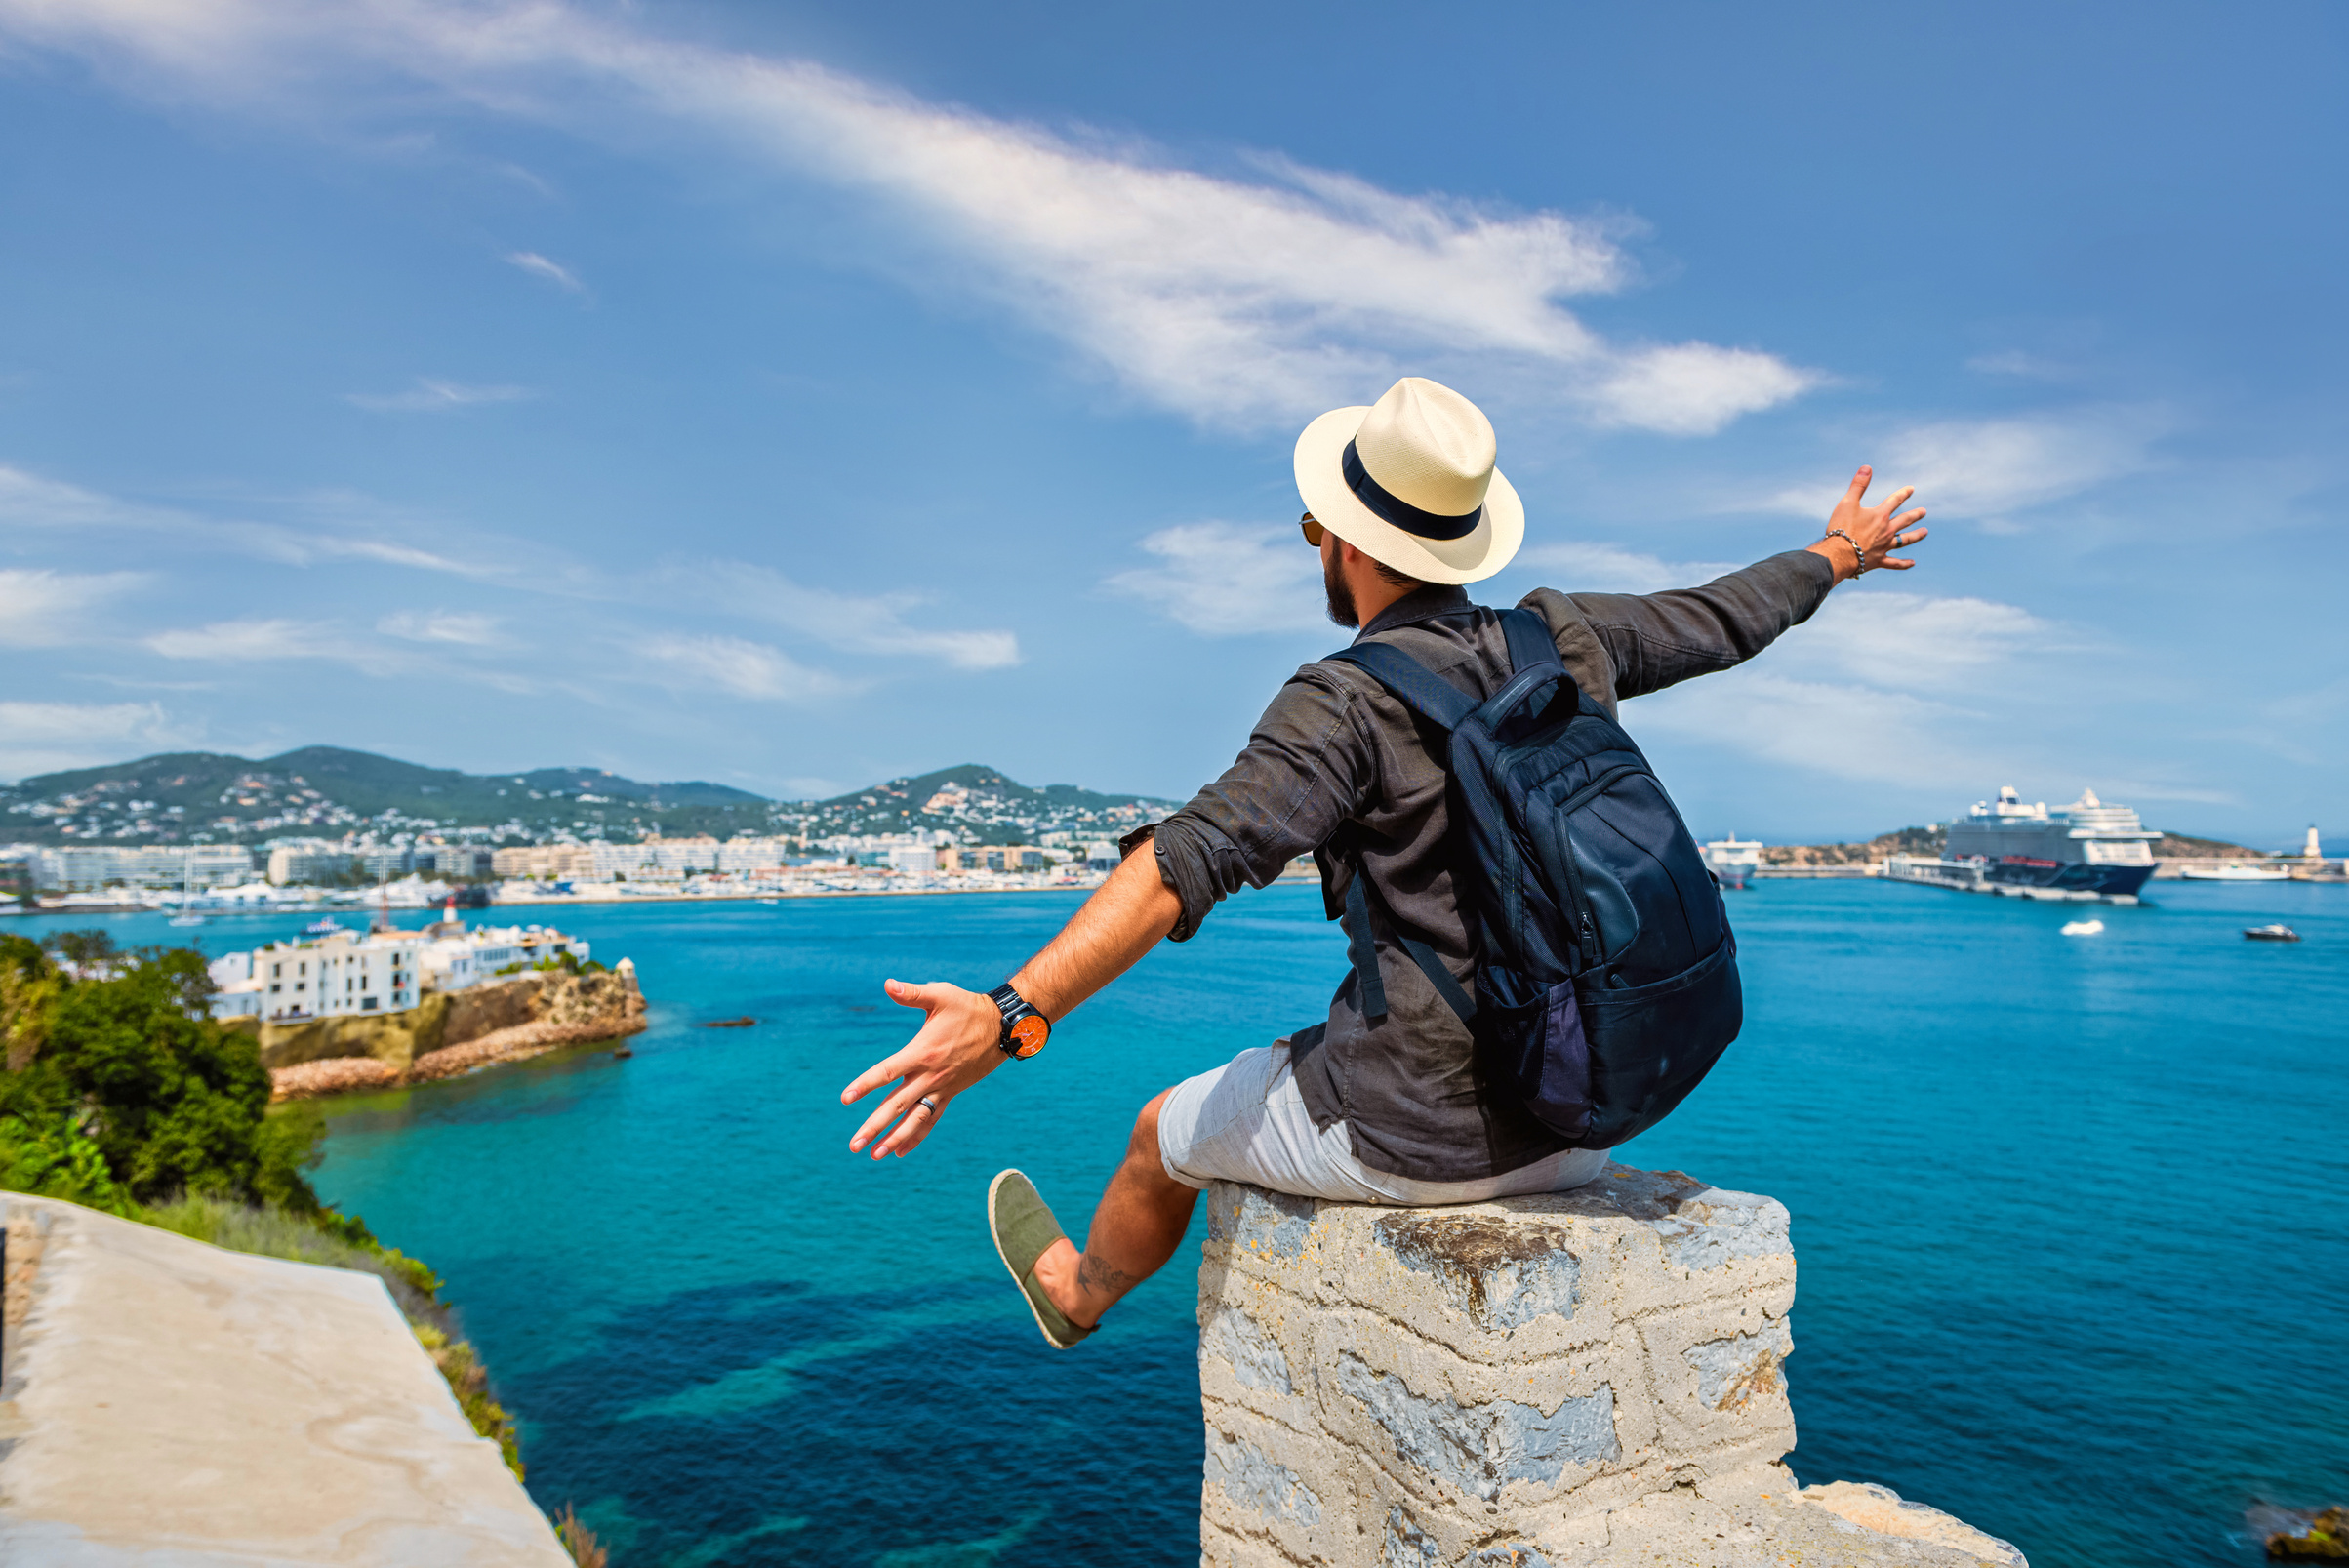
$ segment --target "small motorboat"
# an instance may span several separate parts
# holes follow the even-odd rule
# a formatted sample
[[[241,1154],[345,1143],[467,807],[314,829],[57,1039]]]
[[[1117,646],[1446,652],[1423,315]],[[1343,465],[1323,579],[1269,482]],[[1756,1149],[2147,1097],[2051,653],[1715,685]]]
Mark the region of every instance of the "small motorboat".
[[[343,929],[337,921],[330,916],[310,923],[303,928],[303,936],[321,936],[335,933]]]
[[[173,917],[168,923],[171,927],[180,928],[199,927],[207,923],[201,914],[182,913]]]
[[[2254,941],[2296,943],[2302,940],[2294,930],[2279,921],[2262,926],[2248,928],[2244,931],[2245,939]]]
[[[2084,920],[2067,922],[2060,929],[2060,934],[2070,937],[2091,936],[2103,933],[2105,929],[2104,923],[2095,917]]]

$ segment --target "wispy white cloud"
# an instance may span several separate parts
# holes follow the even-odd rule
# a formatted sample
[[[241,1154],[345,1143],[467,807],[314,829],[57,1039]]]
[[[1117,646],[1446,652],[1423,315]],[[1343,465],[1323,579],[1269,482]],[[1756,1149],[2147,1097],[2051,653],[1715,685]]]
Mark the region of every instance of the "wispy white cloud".
[[[771,569],[735,562],[716,562],[669,573],[671,585],[687,586],[697,603],[714,603],[738,615],[790,629],[833,649],[848,653],[926,659],[963,669],[985,670],[1017,664],[1021,657],[1016,633],[1005,629],[958,629],[932,624],[931,596],[912,592],[858,596],[808,587]]]
[[[2070,379],[2075,373],[2062,363],[2021,350],[2007,350],[1976,355],[1964,361],[1965,368],[1979,374],[2044,381],[2061,381]]]
[[[1989,676],[2024,663],[2088,655],[2095,650],[2081,633],[2008,604],[1972,597],[1939,597],[1882,589],[1837,593],[1784,650],[1804,668],[1835,671],[1851,681],[1904,691],[1990,689]]]
[[[2095,759],[2069,745],[2057,755],[2045,744],[2065,727],[2045,722],[2072,701],[2081,678],[2110,676],[2103,663],[2115,656],[2076,629],[2003,602],[1846,587],[1831,597],[1809,623],[1789,631],[1756,663],[1639,700],[1627,714],[1635,730],[1649,727],[1696,737],[1756,758],[1850,784],[1927,790],[1952,801],[1976,798],[1995,784],[2068,774],[2083,767],[2110,769],[2096,787],[2113,787],[2138,765],[2117,753]]]
[[[1109,578],[1104,585],[1198,633],[1213,636],[1328,630],[1318,553],[1307,546],[1295,530],[1265,530],[1216,520],[1173,526],[1145,536],[1138,546],[1159,564],[1128,570]]]
[[[646,672],[660,683],[691,689],[712,689],[750,700],[797,703],[831,697],[852,689],[850,683],[831,673],[801,664],[773,647],[731,636],[661,636],[645,637],[632,650],[655,667]]]
[[[496,404],[526,400],[537,395],[526,388],[510,385],[472,385],[419,377],[415,386],[402,392],[385,394],[345,393],[345,401],[374,412],[445,412],[485,404]]]
[[[475,613],[408,611],[386,615],[376,623],[379,632],[409,641],[477,647],[500,646],[508,640],[501,633],[499,617]]]
[[[188,745],[200,736],[200,729],[174,722],[159,704],[151,703],[86,704],[0,700],[0,777],[19,779],[35,774],[116,761],[131,747],[163,748]]]
[[[1374,394],[1401,368],[1472,382],[1507,380],[1603,423],[1696,435],[1797,395],[1818,378],[1756,348],[1608,341],[1559,302],[1622,289],[1633,279],[1621,224],[1386,190],[1345,174],[1258,157],[1254,180],[1184,169],[1156,150],[939,105],[803,60],[721,50],[657,36],[625,13],[591,12],[547,0],[366,0],[325,9],[238,0],[0,0],[0,25],[25,41],[80,52],[139,87],[280,110],[306,92],[311,113],[392,100],[388,85],[421,80],[475,107],[614,138],[646,121],[693,126],[746,156],[862,194],[954,261],[927,275],[976,289],[1072,347],[1135,395],[1208,424],[1259,428]],[[446,409],[460,402],[425,387],[369,406]]]
[[[136,531],[298,566],[338,559],[358,559],[474,578],[506,576],[506,567],[458,559],[409,542],[348,531],[358,522],[378,530],[387,525],[379,507],[357,506],[348,496],[307,500],[300,509],[315,516],[304,526],[296,527],[130,501],[0,463],[0,526],[38,536],[91,529]],[[367,513],[362,519],[342,514],[355,511]]]
[[[169,509],[142,505],[0,463],[0,523],[26,529],[60,531],[90,527],[172,527],[182,521],[182,515]]]
[[[1605,543],[1562,542],[1524,547],[1513,563],[1513,569],[1541,571],[1549,583],[1564,591],[1647,593],[1701,584],[1738,568],[1739,563],[1666,560],[1658,556]]]
[[[347,659],[351,653],[350,641],[330,624],[278,619],[256,619],[215,623],[199,627],[164,630],[145,638],[145,646],[167,658],[237,663],[304,659]]]
[[[1892,486],[1915,485],[1922,503],[1937,518],[1980,519],[1997,526],[2011,514],[2083,495],[2097,486],[2146,470],[2154,465],[2153,443],[2171,426],[2168,417],[2159,410],[2124,407],[2052,411],[2040,415],[1975,421],[1958,420],[1920,423],[1890,432],[1878,443],[1876,496]],[[1824,518],[1842,492],[1829,484],[1781,490],[1768,503],[1773,509]]]
[[[588,292],[584,282],[570,269],[536,252],[518,251],[506,255],[504,260],[517,268],[550,282],[571,293],[586,296]]]
[[[57,646],[93,639],[90,617],[99,607],[141,585],[146,579],[138,573],[73,574],[35,569],[0,569],[0,646],[30,647]]]

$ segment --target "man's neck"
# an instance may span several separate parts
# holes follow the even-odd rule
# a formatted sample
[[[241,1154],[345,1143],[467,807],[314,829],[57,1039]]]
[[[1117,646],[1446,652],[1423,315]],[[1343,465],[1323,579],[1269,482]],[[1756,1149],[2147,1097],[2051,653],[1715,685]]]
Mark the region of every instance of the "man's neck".
[[[1360,629],[1365,632],[1436,615],[1450,613],[1467,606],[1469,601],[1464,588],[1440,584],[1422,583],[1402,591],[1376,614],[1363,619]]]

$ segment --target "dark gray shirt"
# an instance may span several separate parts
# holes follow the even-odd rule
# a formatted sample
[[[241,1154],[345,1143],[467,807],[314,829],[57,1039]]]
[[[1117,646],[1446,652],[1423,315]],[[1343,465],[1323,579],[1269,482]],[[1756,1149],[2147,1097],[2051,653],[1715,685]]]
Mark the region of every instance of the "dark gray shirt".
[[[1324,661],[1305,665],[1277,693],[1234,766],[1153,833],[1160,873],[1184,904],[1171,940],[1188,940],[1215,904],[1243,885],[1264,887],[1296,856],[1316,851],[1329,917],[1342,918],[1347,878],[1357,856],[1397,919],[1438,951],[1456,978],[1469,981],[1478,957],[1450,882],[1446,772],[1408,709],[1355,665]],[[1305,1103],[1320,1128],[1344,1118],[1357,1158],[1373,1169],[1424,1181],[1474,1181],[1516,1170],[1565,1146],[1505,1094],[1481,1081],[1470,1033],[1404,951],[1381,936],[1376,948],[1389,1010],[1375,1025],[1361,1017],[1350,969],[1323,1021],[1291,1036],[1294,1066]],[[1617,702],[1742,663],[1812,614],[1834,583],[1830,563],[1809,551],[1788,551],[1696,588],[1646,595],[1530,593],[1520,603],[1545,617],[1566,667],[1583,690],[1613,712]],[[1499,618],[1455,586],[1420,588],[1380,614],[1356,639],[1392,642],[1478,700],[1512,673]]]

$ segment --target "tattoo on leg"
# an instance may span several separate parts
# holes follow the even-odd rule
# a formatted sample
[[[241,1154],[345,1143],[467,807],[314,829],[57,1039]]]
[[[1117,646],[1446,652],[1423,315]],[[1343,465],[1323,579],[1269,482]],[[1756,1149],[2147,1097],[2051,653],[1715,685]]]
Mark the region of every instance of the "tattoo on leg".
[[[1139,1283],[1138,1277],[1095,1260],[1088,1252],[1080,1255],[1077,1276],[1080,1289],[1099,1294],[1120,1295]]]

